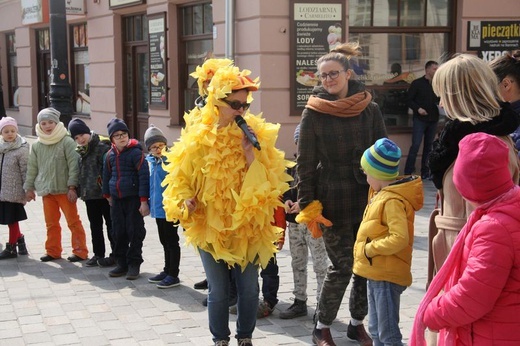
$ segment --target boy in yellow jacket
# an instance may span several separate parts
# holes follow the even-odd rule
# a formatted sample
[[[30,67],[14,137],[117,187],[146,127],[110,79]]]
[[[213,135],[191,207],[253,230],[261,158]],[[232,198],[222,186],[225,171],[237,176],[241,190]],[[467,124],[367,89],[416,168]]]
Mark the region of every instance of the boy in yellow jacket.
[[[423,193],[421,177],[415,176],[399,177],[399,163],[401,156],[401,150],[395,143],[385,137],[376,141],[374,145],[365,151],[361,159],[361,165],[370,186],[368,203],[359,229],[354,247],[354,261],[353,272],[357,275],[367,278],[369,313],[369,331],[375,345],[383,344],[402,345],[402,337],[399,327],[399,317],[400,297],[403,291],[412,283],[411,266],[414,235],[414,213],[423,207]]]

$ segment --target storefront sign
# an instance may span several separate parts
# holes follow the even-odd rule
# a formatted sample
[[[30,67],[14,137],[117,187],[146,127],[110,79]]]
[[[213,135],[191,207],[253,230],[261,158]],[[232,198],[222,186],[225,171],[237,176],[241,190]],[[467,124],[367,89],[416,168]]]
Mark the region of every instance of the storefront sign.
[[[308,99],[312,94],[313,88],[319,84],[316,63],[317,59],[338,45],[343,41],[343,5],[344,1],[332,1],[322,2],[307,0],[291,0],[291,63],[291,115],[301,115]]]
[[[71,15],[81,15],[85,14],[85,0],[66,0],[65,2],[66,10],[66,14]]]
[[[165,13],[160,13],[162,14],[148,16],[149,37],[150,85],[149,106],[153,108],[167,109],[167,88],[166,51],[166,39],[165,35],[166,31],[165,22]]]
[[[22,16],[22,24],[26,25],[38,23],[45,23],[49,22],[49,12],[48,1],[44,0],[21,0]]]
[[[110,9],[135,5],[141,4],[145,2],[145,0],[109,0],[109,5]]]
[[[491,61],[495,58],[520,47],[520,21],[470,21],[468,24],[468,50],[477,50],[481,58],[487,61]]]

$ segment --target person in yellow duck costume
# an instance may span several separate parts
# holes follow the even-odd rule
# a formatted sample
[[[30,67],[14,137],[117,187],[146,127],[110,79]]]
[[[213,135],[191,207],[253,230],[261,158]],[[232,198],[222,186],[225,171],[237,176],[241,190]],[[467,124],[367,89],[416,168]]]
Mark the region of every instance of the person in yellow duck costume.
[[[237,339],[245,345],[252,345],[251,338],[256,322],[256,309],[250,308],[258,306],[258,266],[265,267],[276,250],[274,243],[279,239],[282,229],[272,225],[274,210],[283,205],[279,197],[289,189],[288,181],[292,179],[285,171],[292,163],[284,159],[284,153],[275,147],[279,126],[265,121],[261,114],[253,115],[247,111],[252,100],[251,92],[258,90],[259,82],[249,77],[250,71],[242,70],[235,66],[221,66],[216,70],[207,87],[208,94],[205,103],[196,118],[192,118],[189,128],[181,133],[181,137],[166,155],[169,164],[164,167],[168,173],[163,183],[166,187],[164,194],[164,206],[168,220],[179,220],[185,231],[186,242],[199,250],[210,288],[208,296],[209,323],[215,344],[226,345],[230,334],[228,323],[229,268],[233,269],[236,279],[238,296]],[[254,149],[234,120],[239,115],[243,115],[250,129],[256,136],[261,145],[261,150]]]

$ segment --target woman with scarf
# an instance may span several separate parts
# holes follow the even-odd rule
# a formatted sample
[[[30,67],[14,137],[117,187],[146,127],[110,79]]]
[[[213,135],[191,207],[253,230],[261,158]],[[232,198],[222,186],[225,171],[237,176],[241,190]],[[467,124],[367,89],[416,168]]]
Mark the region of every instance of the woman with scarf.
[[[458,153],[458,144],[460,140],[470,133],[483,132],[500,137],[510,148],[510,156],[509,165],[513,181],[518,184],[519,178],[519,163],[515,152],[514,145],[509,135],[515,131],[520,123],[519,115],[511,108],[509,103],[502,102],[499,90],[497,77],[489,66],[482,60],[474,56],[466,54],[460,54],[442,65],[437,71],[432,83],[435,93],[441,98],[441,102],[446,112],[448,119],[443,130],[433,145],[433,149],[429,157],[429,165],[432,175],[433,183],[439,191],[440,205],[439,215],[435,217],[435,230],[430,234],[431,244],[430,249],[429,282],[444,262],[459,232],[465,223],[473,208],[465,202],[453,185],[453,166]]]
[[[302,212],[298,215],[297,222],[306,224],[315,238],[323,236],[327,253],[331,261],[321,292],[315,319],[317,323],[313,332],[313,341],[319,345],[335,345],[329,328],[335,319],[345,292],[352,276],[353,256],[353,245],[367,203],[368,185],[360,167],[360,159],[364,151],[380,138],[387,137],[385,125],[379,108],[361,82],[351,79],[353,72],[350,68],[350,57],[360,55],[360,48],[358,42],[342,44],[316,61],[321,85],[314,88],[314,94],[310,97],[302,116],[298,147],[297,170],[300,180],[298,187],[298,199]],[[347,337],[359,341],[361,345],[373,345],[363,326],[363,321],[368,312],[366,279],[354,275],[349,304],[352,319],[348,326]]]

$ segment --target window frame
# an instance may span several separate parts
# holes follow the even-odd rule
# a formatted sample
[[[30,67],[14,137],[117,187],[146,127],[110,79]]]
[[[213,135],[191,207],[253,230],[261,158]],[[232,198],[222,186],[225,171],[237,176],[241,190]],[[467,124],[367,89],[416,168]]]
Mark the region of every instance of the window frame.
[[[177,115],[172,114],[170,121],[170,125],[176,125],[185,126],[184,113],[190,111],[194,105],[190,107],[186,107],[186,94],[194,92],[195,88],[189,88],[188,83],[190,73],[195,71],[189,71],[188,66],[187,55],[188,51],[187,47],[190,42],[210,40],[212,44],[212,49],[210,53],[213,53],[214,44],[213,43],[213,13],[212,2],[206,0],[178,6],[178,13],[179,51],[179,85],[178,98],[179,102]],[[185,17],[184,19],[185,10],[189,8],[193,8],[201,6],[202,12],[201,17],[202,21],[201,25],[202,29],[202,33],[193,33],[193,11],[191,16],[192,22],[192,33],[186,34],[185,30]],[[211,9],[211,31],[205,31],[207,22],[206,21],[207,17],[205,11],[206,5],[210,5]],[[197,89],[197,96],[198,94],[198,87]]]

